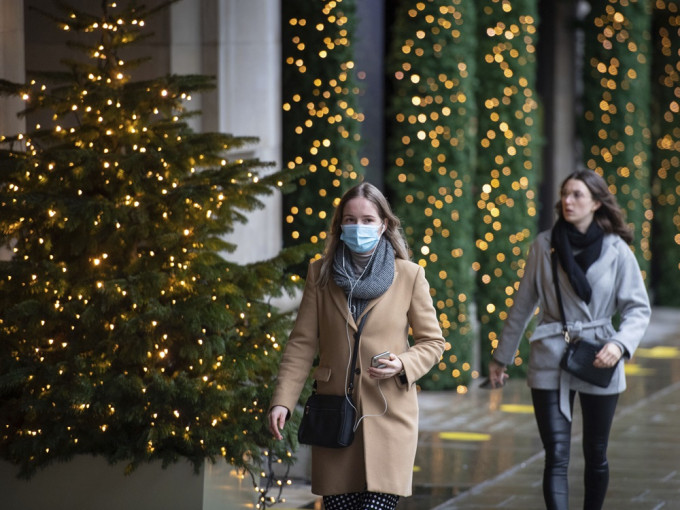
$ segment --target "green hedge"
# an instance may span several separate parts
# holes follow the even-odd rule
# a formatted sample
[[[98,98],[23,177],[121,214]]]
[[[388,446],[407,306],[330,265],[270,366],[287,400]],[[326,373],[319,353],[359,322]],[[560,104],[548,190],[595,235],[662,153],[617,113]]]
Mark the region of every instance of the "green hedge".
[[[657,1],[654,16],[653,38],[654,44],[652,77],[652,109],[654,122],[652,128],[654,142],[652,150],[654,172],[652,181],[653,185],[652,190],[654,203],[653,244],[653,263],[652,275],[655,302],[667,306],[680,306],[680,15],[680,1]]]
[[[447,349],[440,364],[419,382],[425,389],[464,388],[471,377],[471,362],[475,338],[471,325],[474,296],[474,276],[471,269],[474,253],[472,241],[474,209],[472,198],[472,178],[475,148],[474,143],[476,109],[474,91],[476,30],[474,0],[431,0],[417,3],[401,2],[396,11],[387,67],[391,91],[388,110],[388,165],[386,182],[395,212],[401,219],[415,261],[425,268],[434,301],[447,343]]]
[[[585,165],[603,175],[627,215],[627,221],[633,226],[635,234],[634,250],[644,274],[649,271],[651,256],[651,230],[652,210],[650,172],[651,163],[650,94],[651,48],[651,3],[646,0],[591,0],[591,9],[584,23],[585,45],[583,88],[584,116],[580,132],[584,148],[583,153]]]
[[[475,178],[476,204],[475,237],[477,256],[473,267],[478,273],[477,307],[480,321],[483,364],[487,363],[517,290],[530,243],[537,232],[537,188],[541,148],[538,99],[536,89],[537,0],[519,0],[511,3],[492,0],[476,1],[479,16],[478,87],[479,123],[479,159]],[[515,367],[510,367],[511,373],[523,372],[526,366],[528,347],[527,342],[522,342]]]
[[[353,50],[352,44],[356,23],[355,0],[339,0],[335,2],[308,1],[304,2],[281,1],[283,62],[282,77],[283,111],[282,125],[283,159],[285,169],[296,174],[297,184],[295,190],[283,196],[284,241],[286,245],[322,242],[335,205],[346,189],[357,183],[364,174],[359,162],[360,126],[361,116],[357,109],[358,89],[354,75]]]

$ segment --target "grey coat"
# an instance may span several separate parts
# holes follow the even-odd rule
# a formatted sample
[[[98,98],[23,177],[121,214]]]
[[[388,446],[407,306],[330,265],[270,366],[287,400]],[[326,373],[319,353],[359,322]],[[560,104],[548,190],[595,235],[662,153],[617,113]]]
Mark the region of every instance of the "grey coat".
[[[622,392],[626,387],[623,362],[619,363],[609,387],[601,388],[587,383],[561,370],[558,364],[567,346],[563,337],[560,314],[553,281],[551,261],[550,230],[539,234],[531,247],[522,279],[493,356],[495,360],[506,365],[512,363],[524,331],[539,305],[538,324],[530,339],[530,353],[527,383],[532,388],[543,389],[570,389],[592,394],[613,394]],[[632,357],[648,325],[651,313],[648,296],[636,259],[627,244],[616,234],[605,234],[600,256],[589,268],[586,275],[592,289],[592,299],[588,305],[576,295],[564,271],[558,266],[558,277],[569,330],[572,337],[581,333],[605,343],[612,340],[622,348],[625,360]],[[611,318],[618,311],[621,319],[618,331],[612,325]]]

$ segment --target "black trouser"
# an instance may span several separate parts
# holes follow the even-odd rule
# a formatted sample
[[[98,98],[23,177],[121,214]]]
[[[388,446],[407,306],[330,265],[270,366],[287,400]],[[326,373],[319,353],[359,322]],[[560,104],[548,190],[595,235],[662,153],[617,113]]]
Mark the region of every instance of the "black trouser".
[[[342,494],[323,497],[323,501],[325,510],[394,510],[399,500],[399,496],[388,494],[364,491],[364,492]]]
[[[568,510],[568,485],[567,476],[570,453],[571,431],[571,423],[559,411],[559,390],[540,390],[532,389],[532,396],[536,420],[545,452],[545,465],[543,481],[543,491],[546,504],[548,510]],[[584,481],[585,485],[584,510],[600,510],[604,502],[609,480],[609,468],[606,454],[610,430],[619,395],[596,395],[579,393],[583,419],[583,449],[585,464]],[[573,410],[575,391],[570,391],[570,404]]]

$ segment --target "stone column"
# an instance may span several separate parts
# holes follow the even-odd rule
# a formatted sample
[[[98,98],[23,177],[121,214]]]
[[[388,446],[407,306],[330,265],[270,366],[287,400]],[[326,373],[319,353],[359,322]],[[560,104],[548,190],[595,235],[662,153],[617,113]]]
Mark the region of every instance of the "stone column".
[[[0,76],[5,79],[16,82],[25,82],[24,20],[24,9],[23,0],[0,0]],[[23,100],[16,98],[0,97],[0,136],[25,132],[25,121],[18,118],[16,114],[23,108]]]
[[[203,74],[202,63],[202,57],[201,2],[192,2],[182,1],[172,5],[170,11],[170,53],[169,57],[170,63],[170,73],[179,75],[198,74]],[[189,110],[202,110],[202,98],[199,94],[186,104]],[[200,131],[202,127],[200,117],[193,117],[188,120],[189,125],[196,131]]]
[[[0,0],[0,76],[7,80],[20,83],[25,82],[24,20],[23,14],[24,10],[23,0]],[[25,132],[26,124],[24,119],[17,117],[17,113],[23,109],[24,103],[20,98],[0,96],[0,147],[2,147],[2,137]],[[11,255],[9,250],[4,247],[0,247],[0,259],[7,260]]]
[[[357,2],[357,21],[356,38],[351,42],[355,49],[355,57],[361,91],[359,98],[359,109],[364,115],[362,126],[362,135],[363,146],[361,151],[362,163],[367,160],[366,173],[366,180],[384,190],[385,154],[385,98],[385,78],[384,74],[385,68],[384,58],[385,54],[385,15],[386,3],[382,0],[362,0]]]
[[[540,230],[549,229],[554,221],[554,205],[558,199],[558,188],[563,179],[575,169],[576,162],[580,159],[575,135],[576,97],[575,91],[577,75],[575,49],[576,45],[575,20],[575,8],[573,2],[540,2],[540,11],[541,27],[539,49],[538,87],[543,100],[545,141],[543,163],[543,172],[539,200],[541,211],[539,219]]]
[[[203,49],[203,73],[217,76],[218,90],[203,96],[203,130],[229,133],[238,136],[256,136],[260,142],[233,155],[237,157],[258,157],[261,161],[274,162],[277,169],[281,167],[281,77],[280,8],[278,0],[204,0],[202,17]],[[238,245],[236,252],[226,256],[230,259],[242,263],[257,261],[274,256],[282,248],[281,217],[281,200],[278,192],[272,196],[262,198],[266,208],[248,214],[249,220],[246,225],[238,225],[228,240]]]

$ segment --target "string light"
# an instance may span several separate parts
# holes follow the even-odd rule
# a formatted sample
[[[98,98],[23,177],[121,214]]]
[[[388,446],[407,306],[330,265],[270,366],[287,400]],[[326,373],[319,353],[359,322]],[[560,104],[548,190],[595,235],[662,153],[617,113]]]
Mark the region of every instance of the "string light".
[[[628,223],[634,228],[636,239],[634,249],[645,278],[648,271],[651,258],[651,245],[652,204],[650,184],[651,135],[649,102],[638,100],[649,96],[650,72],[650,50],[651,2],[635,0],[610,0],[595,3],[587,21],[586,40],[586,71],[584,77],[584,117],[587,128],[583,132],[586,166],[602,175],[626,212]]]
[[[680,306],[680,199],[680,116],[680,73],[678,69],[680,46],[680,6],[675,1],[657,0],[654,7],[654,25],[657,31],[653,36],[656,46],[654,50],[652,89],[652,96],[658,109],[658,118],[653,135],[653,167],[652,191],[654,199],[654,218],[653,245],[654,263],[652,268],[656,301],[667,306]]]
[[[476,40],[474,5],[466,1],[431,1],[404,5],[396,11],[392,47],[388,60],[392,77],[392,92],[389,113],[391,129],[387,152],[391,159],[386,180],[395,212],[402,220],[414,260],[426,270],[433,300],[447,344],[442,359],[428,376],[418,382],[425,389],[456,389],[464,394],[468,382],[474,376],[469,361],[472,357],[474,337],[470,318],[474,281],[470,268],[473,254],[468,243],[472,236],[473,214],[471,170],[473,165],[472,148],[475,132],[469,120],[477,115],[474,97],[474,44]]]
[[[479,127],[480,147],[477,178],[477,185],[480,192],[476,201],[477,210],[476,235],[477,258],[472,267],[478,274],[478,290],[477,301],[481,338],[492,349],[482,348],[483,363],[488,362],[490,352],[495,348],[509,308],[513,305],[519,281],[523,275],[525,259],[531,239],[535,234],[537,214],[536,195],[538,148],[538,104],[535,91],[537,22],[536,2],[520,0],[485,0],[480,7],[480,23],[487,37],[480,39],[480,64],[479,75],[485,77],[479,88]],[[514,364],[523,370],[528,351],[527,342],[523,342]]]
[[[351,44],[354,27],[354,3],[342,0],[325,0],[320,2],[282,3],[284,61],[283,66],[283,125],[291,127],[283,131],[283,154],[285,167],[297,177],[295,193],[284,196],[284,236],[286,244],[316,243],[325,241],[327,223],[343,192],[359,180],[363,172],[358,156],[360,138],[359,124],[364,118],[355,105],[359,92],[354,79],[355,69]]]

